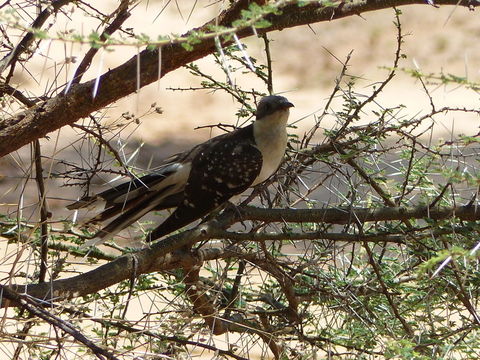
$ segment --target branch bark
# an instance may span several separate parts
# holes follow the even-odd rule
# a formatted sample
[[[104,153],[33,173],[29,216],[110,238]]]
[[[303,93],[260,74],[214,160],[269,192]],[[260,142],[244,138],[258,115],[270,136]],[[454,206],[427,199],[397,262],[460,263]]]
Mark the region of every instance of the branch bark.
[[[146,273],[174,268],[183,267],[188,259],[184,252],[175,255],[174,251],[184,246],[192,245],[196,242],[204,240],[208,237],[208,224],[196,227],[195,229],[171,236],[166,239],[140,251],[122,256],[93,270],[70,278],[37,284],[21,285],[11,285],[12,290],[20,294],[28,294],[30,297],[47,301],[56,301],[78,297],[93,293],[126,279],[130,279],[133,273],[137,276]],[[0,307],[18,306],[18,303],[6,301],[2,297]]]
[[[95,111],[100,109],[136,91],[137,87],[137,54],[125,63],[103,74],[100,79],[100,87],[94,99],[92,94],[95,83],[95,79],[79,84],[74,84],[67,93],[62,92],[53,98],[38,104],[32,108],[0,121],[0,157],[20,148],[28,143],[64,126],[71,124]],[[351,2],[340,2],[334,6],[325,7],[320,3],[314,3],[301,7],[294,3],[290,3],[283,8],[281,14],[266,16],[271,25],[267,28],[257,30],[259,34],[319,22],[332,20],[376,10],[413,4],[423,4],[424,0],[355,0]],[[187,51],[179,44],[171,44],[162,48],[162,67],[161,72],[162,76],[180,67],[214,52],[215,48],[214,39],[208,38],[195,45],[194,51]],[[158,50],[144,50],[138,56],[140,63],[140,87],[146,86],[158,79]],[[219,17],[218,25],[229,26],[233,20],[238,18],[242,6],[232,6]],[[436,5],[446,5],[479,6],[479,2],[464,0],[438,0]],[[243,38],[254,35],[250,27],[236,33],[239,38]],[[201,27],[191,31],[201,31],[206,30],[208,25],[215,22],[213,20]],[[241,1],[240,4],[246,5],[248,1]]]
[[[131,278],[132,274],[138,275],[156,271],[160,271],[187,266],[186,262],[197,263],[192,254],[179,251],[182,247],[191,246],[197,242],[216,239],[225,234],[222,230],[227,228],[237,221],[250,220],[258,220],[268,222],[309,222],[343,224],[347,223],[354,219],[361,222],[412,219],[430,219],[439,220],[456,217],[462,220],[480,220],[480,211],[474,206],[469,206],[431,209],[427,206],[414,208],[384,208],[373,210],[365,208],[351,209],[262,209],[250,207],[245,207],[223,213],[216,219],[200,225],[193,229],[171,236],[154,244],[150,247],[118,258],[91,271],[70,278],[57,280],[45,283],[24,285],[11,285],[12,289],[21,294],[27,294],[31,297],[48,301],[56,301],[83,296],[100,291],[123,280]],[[203,260],[215,259],[219,252],[211,251],[209,256],[202,255]],[[6,301],[2,298],[1,307],[18,306],[17,304]],[[350,240],[347,233],[344,239],[338,238],[339,242]],[[251,239],[246,238],[241,240],[255,240],[256,236],[251,233]],[[371,241],[378,241],[377,237],[372,237]],[[362,240],[369,241],[365,236]],[[395,236],[394,240],[399,241]]]
[[[471,221],[480,220],[480,210],[473,206],[441,207],[431,208],[428,206],[420,206],[412,208],[398,207],[390,207],[374,209],[366,208],[338,208],[316,209],[266,209],[249,206],[240,208],[241,218],[237,220],[253,220],[267,222],[285,222],[300,223],[307,222],[337,224],[348,224],[357,222],[386,221],[402,221],[410,219],[422,219],[441,220],[454,217],[464,221]]]

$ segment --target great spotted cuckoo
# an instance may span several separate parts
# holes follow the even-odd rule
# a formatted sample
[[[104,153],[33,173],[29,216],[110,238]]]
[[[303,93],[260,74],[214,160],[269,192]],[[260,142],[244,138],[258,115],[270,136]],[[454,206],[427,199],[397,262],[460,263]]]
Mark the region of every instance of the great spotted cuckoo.
[[[97,245],[107,240],[142,217],[149,212],[171,208],[176,208],[171,215],[147,236],[147,241],[153,241],[207,215],[232,197],[264,181],[276,172],[284,156],[287,144],[287,133],[286,128],[290,107],[295,106],[283,96],[266,96],[259,102],[256,112],[256,120],[250,125],[213,138],[186,151],[170,157],[155,171],[149,174],[124,183],[96,195],[83,198],[67,207],[71,209],[81,209],[99,201],[105,201],[105,209],[88,222],[101,223],[111,218],[115,218],[100,230],[93,239],[87,242],[84,247]]]

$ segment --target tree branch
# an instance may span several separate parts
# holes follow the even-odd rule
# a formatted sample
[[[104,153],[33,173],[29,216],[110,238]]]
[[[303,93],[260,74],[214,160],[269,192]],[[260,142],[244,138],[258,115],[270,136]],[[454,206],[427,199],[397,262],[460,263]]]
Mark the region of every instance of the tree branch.
[[[249,206],[238,208],[239,212],[239,220],[253,220],[267,222],[281,222],[304,223],[302,222],[337,224],[347,224],[358,221],[362,222],[381,221],[401,221],[409,219],[422,219],[441,220],[453,217],[466,221],[471,221],[480,220],[480,209],[474,206],[440,207],[430,209],[429,206],[420,206],[411,208],[401,207],[391,207],[374,209],[366,208],[336,208],[314,209],[266,209]]]
[[[162,241],[155,243],[152,247],[141,250],[135,253],[128,254],[88,272],[66,279],[61,279],[46,283],[23,285],[12,285],[12,289],[21,294],[27,294],[31,297],[48,301],[55,301],[82,296],[96,292],[126,279],[130,279],[133,272],[137,276],[145,273],[176,268],[185,263],[186,259],[183,251],[181,257],[171,253],[180,248],[208,238],[209,227],[206,223],[196,228],[167,238]],[[3,299],[0,308],[13,305]]]
[[[0,285],[0,293],[4,299],[17,305],[21,308],[28,311],[32,315],[41,319],[72,336],[73,338],[86,346],[95,354],[97,358],[102,359],[119,360],[113,354],[98,346],[86,337],[71,324],[50,313],[46,310],[35,300],[25,295],[21,295],[6,286]]]
[[[185,251],[174,252],[186,246],[191,246],[198,242],[222,237],[226,234],[231,234],[232,239],[245,240],[253,240],[263,235],[248,234],[244,236],[223,231],[234,223],[241,220],[257,220],[267,222],[308,222],[342,224],[348,223],[353,219],[363,222],[374,221],[388,221],[410,219],[425,219],[442,220],[453,216],[463,220],[480,220],[480,211],[475,206],[441,207],[431,209],[427,206],[412,208],[392,208],[370,209],[366,208],[348,209],[263,209],[247,206],[230,211],[226,211],[215,219],[200,225],[193,229],[170,236],[148,248],[122,256],[91,271],[66,279],[61,279],[46,283],[11,286],[15,291],[22,294],[27,294],[32,297],[49,301],[54,301],[83,296],[99,291],[126,279],[130,279],[134,272],[136,276],[146,273],[171,269],[186,266],[186,261],[190,261]],[[364,235],[357,240],[377,242],[378,240],[399,242],[399,238],[394,236],[390,237],[386,236],[380,239],[376,236]],[[317,239],[326,238],[331,240],[346,241],[351,240],[355,235],[337,235],[323,236],[319,233]],[[1,307],[13,305],[2,300]],[[298,237],[311,239],[311,236],[302,234]],[[212,251],[209,258],[215,258],[217,253]],[[265,239],[274,240],[279,240],[273,235]],[[198,260],[192,258],[193,264]],[[282,234],[282,238],[289,238]]]

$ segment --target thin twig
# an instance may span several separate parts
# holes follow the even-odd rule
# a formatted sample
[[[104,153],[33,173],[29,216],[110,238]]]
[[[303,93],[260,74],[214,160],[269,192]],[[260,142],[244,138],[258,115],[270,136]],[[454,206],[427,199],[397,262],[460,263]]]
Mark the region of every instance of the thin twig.
[[[267,65],[266,63],[268,73],[267,86],[268,92],[270,95],[274,94],[273,83],[273,72],[271,55],[270,50],[270,41],[268,37],[267,33],[266,33],[262,35],[262,37],[264,41],[265,48],[264,50],[266,55],[267,63]]]
[[[0,291],[2,296],[33,315],[45,321],[51,325],[65,332],[70,335],[76,340],[88,347],[95,355],[99,359],[120,360],[105,349],[99,347],[85,336],[70,323],[52,314],[44,309],[36,300],[25,295],[21,295],[7,287],[0,285]]]
[[[367,241],[363,245],[365,249],[366,249],[370,265],[371,265],[374,271],[384,294],[395,316],[400,322],[404,330],[409,337],[413,339],[414,333],[411,327],[405,319],[401,315],[397,305],[393,299],[392,295],[389,291],[387,286],[385,283],[379,267],[377,263],[374,258],[373,253]]]
[[[0,74],[9,66],[11,66],[11,69],[9,73],[6,77],[6,83],[8,83],[12,75],[13,77],[13,71],[16,63],[21,55],[27,51],[35,39],[35,34],[32,32],[28,32],[11,52],[4,56],[0,63]],[[46,6],[45,8],[37,17],[33,22],[31,26],[32,29],[40,29],[50,16],[60,10],[60,8],[68,4],[74,0],[57,0],[51,2],[50,6]]]
[[[37,184],[40,208],[40,225],[41,233],[40,237],[41,245],[40,268],[39,273],[39,283],[45,282],[46,278],[48,257],[48,241],[49,235],[47,222],[51,215],[48,209],[48,205],[46,199],[46,194],[43,173],[40,144],[39,140],[36,140],[33,145],[34,150],[35,172],[35,179]]]

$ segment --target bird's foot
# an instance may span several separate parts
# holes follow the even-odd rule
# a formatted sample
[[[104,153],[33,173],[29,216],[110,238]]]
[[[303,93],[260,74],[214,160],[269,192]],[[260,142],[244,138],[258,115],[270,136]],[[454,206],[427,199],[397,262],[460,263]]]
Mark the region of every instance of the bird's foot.
[[[224,209],[225,212],[229,211],[234,213],[236,218],[238,218],[238,220],[245,230],[247,229],[247,227],[244,221],[242,212],[241,211],[239,207],[235,204],[229,201],[228,200],[225,204]]]

